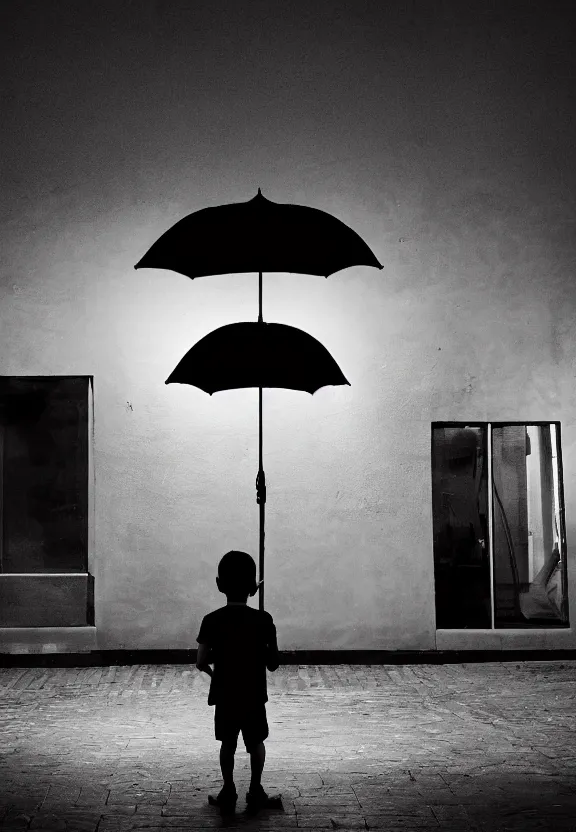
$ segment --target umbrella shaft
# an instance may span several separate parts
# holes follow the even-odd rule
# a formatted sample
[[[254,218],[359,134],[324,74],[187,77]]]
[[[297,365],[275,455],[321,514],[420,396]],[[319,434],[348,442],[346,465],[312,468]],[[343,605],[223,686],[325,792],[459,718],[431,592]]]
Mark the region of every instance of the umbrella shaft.
[[[262,457],[263,451],[263,440],[262,417],[262,387],[259,387],[259,471],[261,471],[263,467],[263,461]]]
[[[260,270],[259,275],[259,311],[258,322],[263,322],[262,307],[262,273]]]
[[[259,505],[259,514],[260,518],[259,529],[259,580],[261,583],[264,579],[264,548],[265,526],[265,513],[266,491],[265,476],[263,468],[262,453],[263,440],[262,433],[262,387],[259,387],[259,467],[257,481],[257,502]],[[262,582],[260,585],[259,606],[260,611],[264,609],[264,586]]]
[[[260,583],[259,594],[259,609],[264,610],[264,548],[265,526],[265,510],[266,494],[265,477],[263,469],[262,450],[262,387],[259,387],[259,468],[257,482],[257,501],[259,505],[260,518],[259,527],[259,579]],[[262,271],[259,271],[259,307],[258,322],[263,324],[262,305]]]

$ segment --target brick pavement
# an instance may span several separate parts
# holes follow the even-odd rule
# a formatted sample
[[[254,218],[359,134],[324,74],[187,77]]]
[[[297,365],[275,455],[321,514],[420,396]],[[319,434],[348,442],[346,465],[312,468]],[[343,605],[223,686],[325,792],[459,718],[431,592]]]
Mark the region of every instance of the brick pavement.
[[[284,811],[266,811],[253,818],[243,814],[250,762],[240,740],[235,773],[240,799],[234,819],[226,820],[207,804],[207,792],[219,789],[218,745],[213,738],[213,710],[206,705],[209,678],[186,665],[68,668],[0,668],[0,829],[67,830],[109,832],[132,830],[242,828],[245,832],[298,829],[385,830],[438,830],[492,832],[499,830],[576,830],[576,721],[574,712],[576,661],[451,665],[369,666],[285,666],[269,676],[268,716],[271,728],[263,783],[268,790],[283,792]]]

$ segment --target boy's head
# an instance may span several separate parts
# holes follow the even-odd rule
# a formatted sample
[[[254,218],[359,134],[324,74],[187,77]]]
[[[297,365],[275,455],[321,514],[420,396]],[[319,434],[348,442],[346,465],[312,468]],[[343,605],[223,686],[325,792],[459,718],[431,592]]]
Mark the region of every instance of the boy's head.
[[[226,553],[222,558],[218,566],[218,576],[215,580],[220,591],[226,595],[228,601],[246,601],[248,596],[252,596],[257,592],[256,573],[256,565],[252,557],[245,552],[232,550]]]

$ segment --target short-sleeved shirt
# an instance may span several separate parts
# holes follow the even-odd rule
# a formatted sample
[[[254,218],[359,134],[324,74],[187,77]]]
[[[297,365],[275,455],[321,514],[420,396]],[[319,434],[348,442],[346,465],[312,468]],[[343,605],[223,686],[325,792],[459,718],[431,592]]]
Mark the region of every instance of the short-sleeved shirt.
[[[274,670],[278,663],[278,652],[276,630],[272,616],[267,612],[241,604],[229,604],[208,614],[203,618],[197,639],[198,643],[205,644],[212,650],[210,660],[215,664],[209,691],[208,705],[216,705],[220,703],[244,705],[263,703],[268,701],[267,690],[266,668],[269,664]]]

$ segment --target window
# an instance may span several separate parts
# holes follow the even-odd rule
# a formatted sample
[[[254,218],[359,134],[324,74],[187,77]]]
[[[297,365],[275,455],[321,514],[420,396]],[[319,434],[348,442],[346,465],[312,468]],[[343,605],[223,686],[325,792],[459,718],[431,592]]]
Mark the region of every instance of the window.
[[[88,573],[88,377],[0,377],[0,573]]]
[[[434,423],[432,427],[432,475],[434,554],[437,628],[442,629],[483,629],[569,626],[559,423],[480,423],[472,424]]]

